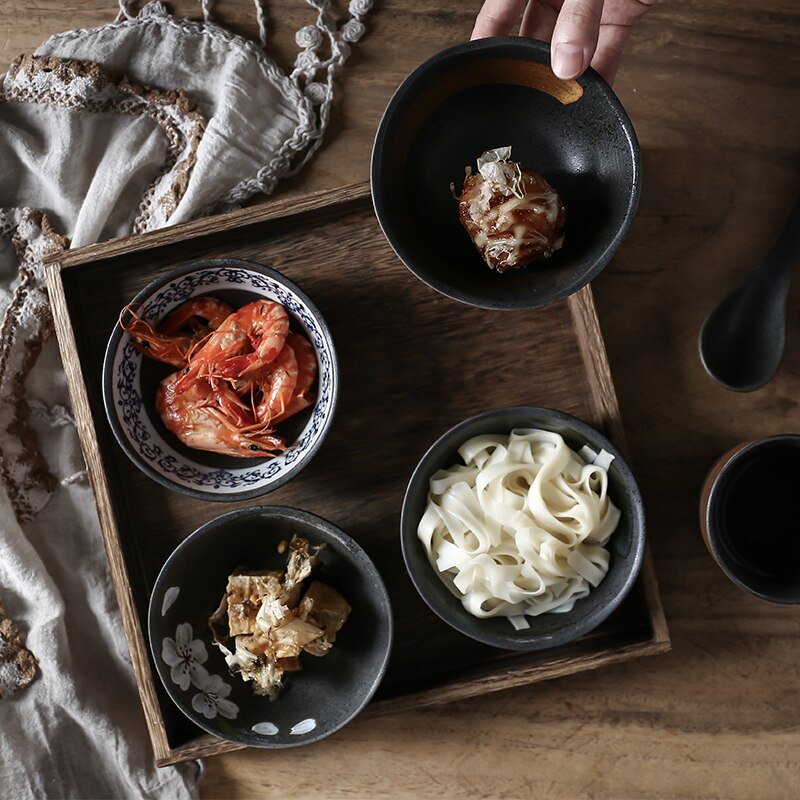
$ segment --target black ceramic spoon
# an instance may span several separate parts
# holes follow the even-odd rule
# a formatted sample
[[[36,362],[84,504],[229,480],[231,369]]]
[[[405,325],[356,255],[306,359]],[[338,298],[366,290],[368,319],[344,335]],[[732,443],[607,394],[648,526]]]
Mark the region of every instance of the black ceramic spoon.
[[[699,343],[701,360],[708,374],[725,388],[737,391],[752,391],[762,387],[775,375],[783,354],[785,340],[786,302],[795,269],[800,259],[800,198],[798,198],[772,248],[741,285],[730,292],[706,319],[701,329]]]

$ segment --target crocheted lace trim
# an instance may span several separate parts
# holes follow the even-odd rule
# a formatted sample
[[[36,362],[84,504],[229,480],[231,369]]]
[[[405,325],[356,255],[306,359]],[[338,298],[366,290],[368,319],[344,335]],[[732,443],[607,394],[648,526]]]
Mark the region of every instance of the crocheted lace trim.
[[[133,233],[140,233],[166,224],[185,192],[191,171],[197,161],[197,149],[208,124],[192,99],[181,90],[162,91],[133,82],[124,76],[113,76],[93,62],[27,55],[14,60],[0,87],[0,100],[52,105],[76,111],[107,112],[147,116],[160,126],[167,140],[167,154],[160,173],[145,191],[134,220]]]
[[[339,24],[333,14],[331,0],[306,0],[307,4],[317,11],[316,21],[298,30],[294,39],[301,50],[288,77],[264,51],[267,41],[265,16],[261,0],[254,0],[261,31],[261,45],[237,35],[213,22],[209,0],[201,0],[205,22],[173,18],[160,0],[151,0],[135,15],[131,12],[132,0],[118,0],[120,12],[116,22],[103,26],[102,30],[111,30],[133,24],[140,24],[142,20],[180,29],[216,40],[230,49],[237,48],[255,58],[267,80],[278,88],[298,112],[299,123],[296,129],[270,161],[262,166],[255,175],[242,180],[214,205],[198,211],[198,216],[240,205],[257,193],[271,194],[280,179],[294,174],[304,166],[318,148],[329,123],[334,94],[333,80],[336,72],[347,60],[351,53],[351,45],[361,39],[366,32],[365,17],[373,7],[373,0],[349,0],[347,18]],[[83,36],[94,31],[87,29],[78,29],[50,37],[48,44]]]
[[[54,230],[42,212],[28,208],[0,209],[0,237],[10,239],[20,261],[19,273],[11,288],[11,298],[0,323],[0,441],[3,447],[0,462],[0,475],[18,519],[22,522],[30,520],[46,503],[55,487],[56,482],[39,452],[36,437],[28,423],[29,414],[24,385],[44,343],[53,334],[52,321],[42,265],[43,259],[68,247],[69,241]]]

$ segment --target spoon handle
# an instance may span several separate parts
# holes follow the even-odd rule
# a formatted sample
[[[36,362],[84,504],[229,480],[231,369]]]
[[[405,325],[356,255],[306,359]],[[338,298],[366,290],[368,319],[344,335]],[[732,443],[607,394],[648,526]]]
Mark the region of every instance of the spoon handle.
[[[800,195],[792,207],[778,236],[771,249],[765,256],[759,265],[759,271],[780,274],[786,279],[790,279],[798,260],[800,260]]]

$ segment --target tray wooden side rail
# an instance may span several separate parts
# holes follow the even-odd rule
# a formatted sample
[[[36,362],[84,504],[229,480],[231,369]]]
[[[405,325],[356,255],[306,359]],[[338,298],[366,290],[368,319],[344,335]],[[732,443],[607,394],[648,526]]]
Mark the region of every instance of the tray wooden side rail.
[[[399,514],[405,485],[416,463],[432,441],[457,421],[492,407],[529,404],[556,407],[600,427],[621,447],[625,435],[589,288],[561,303],[529,313],[503,314],[471,308],[443,298],[416,280],[397,260],[378,228],[365,184],[223,215],[149,234],[70,251],[48,266],[48,281],[56,327],[85,458],[95,494],[103,536],[157,762],[161,765],[233,749],[237,746],[203,734],[172,705],[155,676],[145,635],[147,603],[155,578],[170,552],[198,525],[236,506],[196,500],[165,489],[139,472],[116,444],[102,409],[101,372],[105,345],[120,311],[143,285],[175,266],[210,257],[238,257],[270,265],[298,283],[317,304],[331,329],[340,360],[342,393],[332,431],[312,463],[293,481],[257,502],[294,505],[329,518],[356,538],[373,558],[387,583],[396,619],[395,647],[386,678],[366,714],[384,713],[467,697],[668,650],[669,639],[649,556],[638,583],[621,607],[593,633],[567,646],[539,653],[506,653],[478,644],[450,629],[425,607],[406,574],[399,546]]]

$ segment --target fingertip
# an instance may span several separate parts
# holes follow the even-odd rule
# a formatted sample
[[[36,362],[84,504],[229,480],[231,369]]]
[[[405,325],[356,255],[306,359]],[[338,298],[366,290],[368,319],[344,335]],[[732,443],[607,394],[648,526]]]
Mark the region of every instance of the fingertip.
[[[554,73],[560,78],[567,80],[579,77],[588,68],[594,54],[600,34],[600,26],[603,8],[603,0],[563,0],[552,37],[553,45],[551,63]]]
[[[527,4],[527,0],[485,0],[479,12],[470,38],[472,40],[510,34]]]
[[[579,77],[585,70],[589,60],[585,56],[584,48],[579,45],[569,42],[560,42],[555,44],[551,56],[551,66],[554,73],[559,79],[568,80]]]

